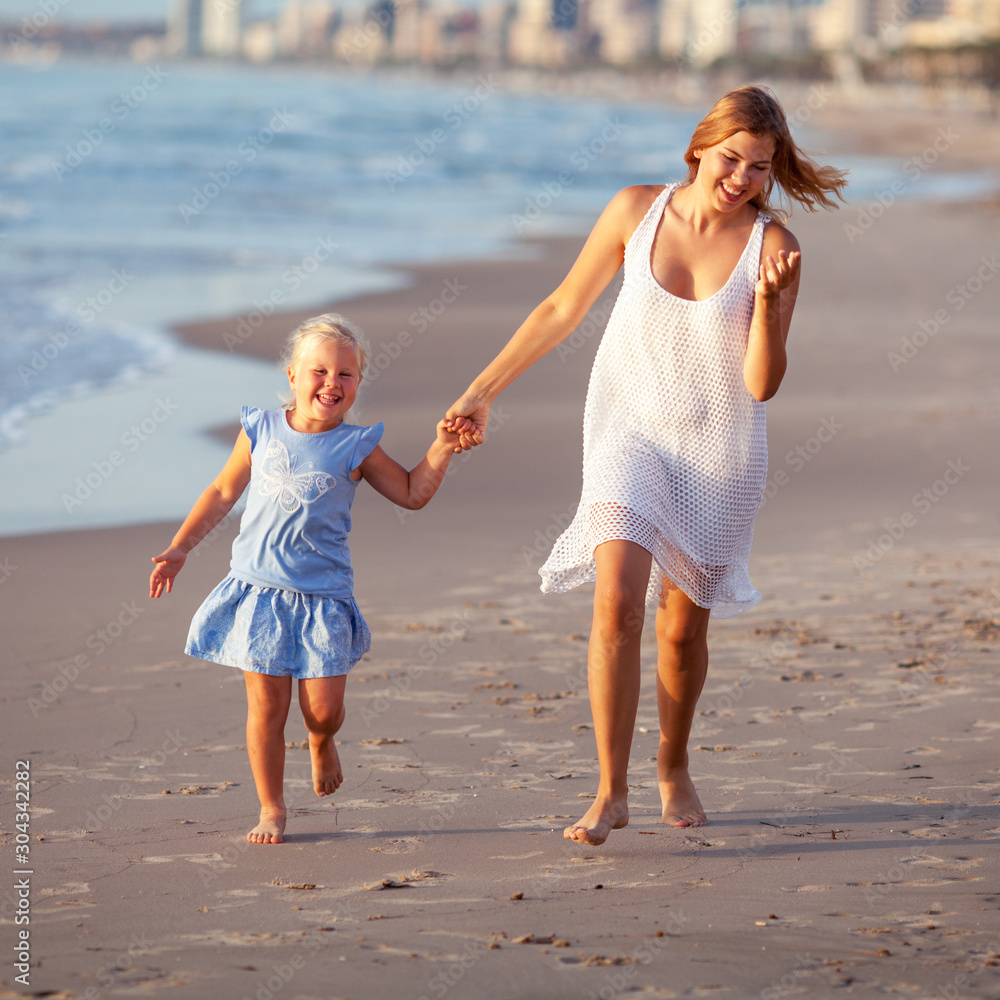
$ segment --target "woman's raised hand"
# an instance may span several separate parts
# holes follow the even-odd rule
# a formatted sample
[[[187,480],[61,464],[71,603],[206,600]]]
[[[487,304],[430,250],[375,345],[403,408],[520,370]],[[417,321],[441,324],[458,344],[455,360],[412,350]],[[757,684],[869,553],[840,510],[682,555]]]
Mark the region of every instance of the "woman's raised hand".
[[[445,423],[448,429],[458,434],[462,450],[469,450],[484,442],[489,415],[490,404],[475,396],[466,393],[450,407],[445,416]]]
[[[759,278],[755,287],[755,294],[765,299],[774,299],[784,289],[790,285],[798,273],[801,261],[801,253],[797,251],[788,252],[780,249],[777,260],[769,254],[760,265],[759,272]]]

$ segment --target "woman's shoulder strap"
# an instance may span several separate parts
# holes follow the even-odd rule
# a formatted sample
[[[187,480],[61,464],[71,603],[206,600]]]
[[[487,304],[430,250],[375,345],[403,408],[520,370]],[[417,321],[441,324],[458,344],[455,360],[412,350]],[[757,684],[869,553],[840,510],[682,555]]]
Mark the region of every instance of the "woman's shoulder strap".
[[[647,241],[651,243],[653,235],[667,202],[680,183],[673,183],[665,186],[651,201],[643,216],[639,221],[630,235],[626,244],[626,251],[627,259],[631,260],[632,253],[640,246],[644,247]]]

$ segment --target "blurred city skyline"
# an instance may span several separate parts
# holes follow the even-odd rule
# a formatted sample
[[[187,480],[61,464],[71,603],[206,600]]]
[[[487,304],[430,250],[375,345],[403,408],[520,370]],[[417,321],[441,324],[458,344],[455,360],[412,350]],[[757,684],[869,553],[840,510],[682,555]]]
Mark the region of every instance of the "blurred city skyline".
[[[125,23],[165,21],[168,17],[173,0],[48,0],[58,8],[58,18],[62,21],[81,23],[97,21],[112,21]],[[45,7],[45,0],[0,0],[0,21],[15,21],[31,16]],[[244,7],[251,17],[273,16],[282,8],[284,0],[248,0]]]
[[[1000,86],[1000,0],[335,0],[149,0],[128,5],[128,20],[85,21],[88,11],[121,12],[123,0],[35,0],[33,11],[4,23],[0,57],[16,60],[39,58],[50,61],[64,54],[126,55],[138,61],[162,58],[224,58],[260,64],[284,60],[368,65],[399,64],[437,68],[514,66],[553,70],[577,70],[601,65],[620,69],[709,70],[731,65],[746,72],[838,81],[851,89],[872,82],[905,82],[930,85],[975,83],[992,102]],[[10,0],[0,0],[0,23],[5,8],[14,6]]]

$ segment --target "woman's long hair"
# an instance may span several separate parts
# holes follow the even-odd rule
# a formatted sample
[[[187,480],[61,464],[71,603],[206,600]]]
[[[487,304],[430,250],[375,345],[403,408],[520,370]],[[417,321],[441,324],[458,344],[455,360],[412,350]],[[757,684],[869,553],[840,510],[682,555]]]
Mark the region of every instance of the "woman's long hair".
[[[846,171],[830,166],[821,166],[799,149],[791,135],[783,109],[773,94],[757,86],[748,85],[729,92],[718,101],[695,129],[684,157],[689,169],[687,181],[691,183],[697,175],[700,162],[693,151],[716,145],[736,133],[745,131],[757,138],[772,137],[776,143],[769,176],[764,188],[751,201],[758,209],[772,214],[783,222],[787,213],[768,203],[775,184],[790,198],[800,203],[809,211],[816,211],[819,204],[828,209],[837,207],[830,193],[843,200],[842,189],[847,186]]]

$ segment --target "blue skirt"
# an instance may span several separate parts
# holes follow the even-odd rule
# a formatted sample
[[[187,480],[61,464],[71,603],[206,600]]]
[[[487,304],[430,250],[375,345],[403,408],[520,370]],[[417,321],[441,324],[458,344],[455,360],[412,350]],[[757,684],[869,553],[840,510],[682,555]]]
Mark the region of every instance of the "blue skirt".
[[[257,673],[303,679],[339,676],[346,674],[371,647],[370,631],[354,599],[345,600],[253,585],[228,575],[207,597],[195,615],[190,628],[185,650],[191,656]]]

